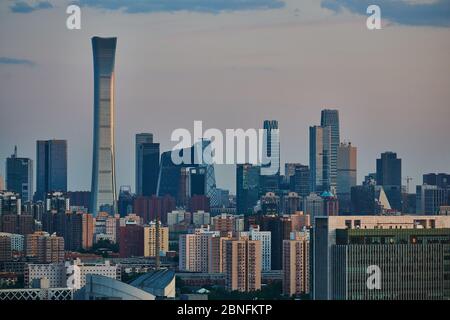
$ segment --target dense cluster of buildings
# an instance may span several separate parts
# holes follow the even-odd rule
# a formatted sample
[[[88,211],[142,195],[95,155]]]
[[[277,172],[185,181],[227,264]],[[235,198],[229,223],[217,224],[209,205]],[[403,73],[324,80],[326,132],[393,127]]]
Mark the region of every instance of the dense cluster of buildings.
[[[115,170],[114,121],[114,65],[116,38],[96,38],[92,39],[94,57],[94,129],[91,191],[69,191],[67,185],[67,140],[36,141],[36,172],[34,176],[33,160],[19,157],[17,150],[6,161],[6,184],[0,183],[0,287],[0,299],[172,299],[176,297],[175,276],[193,288],[218,285],[229,291],[256,292],[275,282],[282,282],[282,296],[321,299],[450,299],[450,174],[425,174],[415,193],[403,185],[402,160],[393,152],[384,152],[376,162],[376,172],[367,174],[361,186],[357,182],[357,147],[341,140],[338,110],[322,110],[320,125],[309,127],[309,164],[286,163],[281,173],[279,123],[275,120],[264,121],[265,149],[275,163],[261,164],[240,163],[236,165],[236,195],[216,187],[214,165],[198,163],[173,163],[170,151],[162,152],[152,133],[138,133],[135,138],[135,192],[128,186],[121,186],[117,194]],[[204,152],[212,144],[207,139],[177,152],[193,158],[198,150]],[[372,287],[367,284],[370,269],[380,273],[379,283]],[[124,282],[131,274],[139,277]]]

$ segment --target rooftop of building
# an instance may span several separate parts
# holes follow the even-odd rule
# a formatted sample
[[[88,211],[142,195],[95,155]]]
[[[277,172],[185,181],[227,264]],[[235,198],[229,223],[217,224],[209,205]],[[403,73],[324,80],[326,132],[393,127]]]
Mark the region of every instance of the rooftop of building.
[[[172,282],[175,277],[175,272],[171,270],[167,269],[160,269],[162,270],[157,270],[149,272],[139,277],[131,282],[130,285],[148,292],[153,292],[156,290],[161,290],[165,288]]]

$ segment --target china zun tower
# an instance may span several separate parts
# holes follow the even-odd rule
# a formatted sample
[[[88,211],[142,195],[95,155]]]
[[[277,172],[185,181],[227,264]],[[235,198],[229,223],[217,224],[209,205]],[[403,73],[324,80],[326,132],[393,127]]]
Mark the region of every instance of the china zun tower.
[[[99,211],[105,211],[111,214],[115,214],[116,204],[115,152],[114,135],[114,107],[115,73],[114,68],[115,64],[116,38],[105,38],[93,37],[92,41],[94,68],[94,114],[93,147],[92,182],[91,187],[91,211],[95,217]]]

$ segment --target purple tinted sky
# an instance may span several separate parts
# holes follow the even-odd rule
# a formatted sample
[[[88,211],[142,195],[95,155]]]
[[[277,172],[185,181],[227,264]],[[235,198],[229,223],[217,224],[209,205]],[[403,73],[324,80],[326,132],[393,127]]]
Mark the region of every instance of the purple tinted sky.
[[[195,7],[180,11],[175,6],[157,10],[136,6],[114,11],[114,1],[91,1],[97,7],[82,6],[82,31],[70,31],[65,28],[65,1],[51,1],[40,9],[35,1],[28,1],[31,9],[16,8],[14,1],[1,2],[0,7],[0,156],[2,163],[0,175],[4,175],[4,161],[17,143],[20,156],[35,158],[35,140],[40,139],[67,139],[69,146],[69,189],[74,190],[90,189],[92,145],[92,64],[90,36],[117,36],[116,136],[118,185],[134,185],[134,134],[138,132],[153,132],[165,151],[174,145],[170,140],[170,133],[178,127],[192,129],[194,120],[203,120],[205,128],[260,128],[264,119],[276,119],[280,121],[282,162],[308,162],[308,125],[319,124],[321,108],[338,108],[341,113],[341,137],[358,147],[358,179],[375,170],[375,160],[382,151],[395,150],[403,160],[404,176],[414,177],[414,183],[421,182],[421,174],[427,172],[450,172],[450,32],[448,16],[423,19],[413,19],[392,10],[387,12],[391,18],[380,31],[368,31],[365,26],[366,16],[351,6],[351,1],[334,1],[336,8],[328,4],[332,1],[286,1],[266,0],[253,7],[242,7],[242,1],[234,0],[232,6],[225,11],[211,6],[207,13]],[[234,190],[234,167],[217,169],[218,186]],[[417,0],[404,0],[406,8],[413,12],[419,2],[450,6],[449,1]],[[151,12],[129,13],[124,11],[146,11]],[[167,1],[177,4],[179,0]],[[201,4],[203,0],[191,1]]]

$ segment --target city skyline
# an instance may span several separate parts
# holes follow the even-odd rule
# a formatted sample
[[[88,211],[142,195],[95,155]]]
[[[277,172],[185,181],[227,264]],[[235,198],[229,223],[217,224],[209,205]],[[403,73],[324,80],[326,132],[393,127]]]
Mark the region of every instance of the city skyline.
[[[5,4],[1,4],[1,38],[11,44],[0,52],[0,57],[13,57],[31,60],[31,64],[8,64],[6,59],[0,60],[0,103],[7,116],[0,126],[0,158],[6,159],[18,144],[20,156],[35,159],[35,140],[60,139],[68,140],[68,190],[89,190],[92,153],[92,64],[88,49],[90,37],[95,34],[117,36],[120,40],[117,59],[117,187],[130,184],[134,190],[134,135],[140,132],[152,132],[162,151],[171,149],[170,132],[179,127],[191,127],[194,120],[203,119],[208,128],[259,128],[265,118],[279,121],[281,148],[281,166],[288,161],[308,164],[308,126],[319,123],[321,109],[339,109],[341,116],[341,141],[351,141],[358,149],[358,184],[369,172],[375,172],[377,157],[386,150],[396,152],[403,161],[403,177],[414,177],[413,185],[420,184],[422,174],[433,172],[447,172],[450,161],[447,138],[450,134],[446,121],[450,116],[448,107],[449,95],[443,84],[448,83],[450,71],[444,55],[450,45],[448,27],[431,23],[425,26],[390,20],[379,33],[370,33],[363,28],[365,16],[354,13],[333,13],[325,6],[308,1],[298,9],[293,0],[287,2],[279,8],[249,8],[247,12],[239,9],[212,14],[190,10],[169,14],[165,12],[132,14],[122,11],[83,7],[83,28],[78,32],[70,32],[63,27],[57,28],[62,12],[60,7],[23,14],[15,13]],[[217,185],[235,192],[234,167],[216,169]],[[45,32],[37,35],[32,26],[38,20]],[[38,50],[26,49],[36,41],[45,44]],[[68,119],[45,125],[49,115],[58,119]],[[37,79],[44,74],[48,81],[36,87]],[[20,95],[14,87],[28,89],[28,95]],[[151,29],[151,42],[142,32]],[[119,20],[116,27],[110,21],[112,15]],[[14,38],[4,30],[16,29]],[[169,40],[173,45],[168,51],[164,49]],[[1,165],[0,174],[5,178],[5,167]],[[231,36],[241,30],[239,37]],[[122,23],[129,27],[117,26]]]
[[[0,156],[0,300],[16,308],[19,301],[61,301],[41,314],[81,301],[114,301],[113,308],[123,301],[153,301],[152,310],[161,309],[165,317],[190,318],[262,317],[281,318],[292,308],[312,307],[313,312],[320,311],[319,300],[337,300],[345,309],[347,300],[391,301],[406,300],[450,300],[450,63],[450,0],[291,0],[0,0]]]

